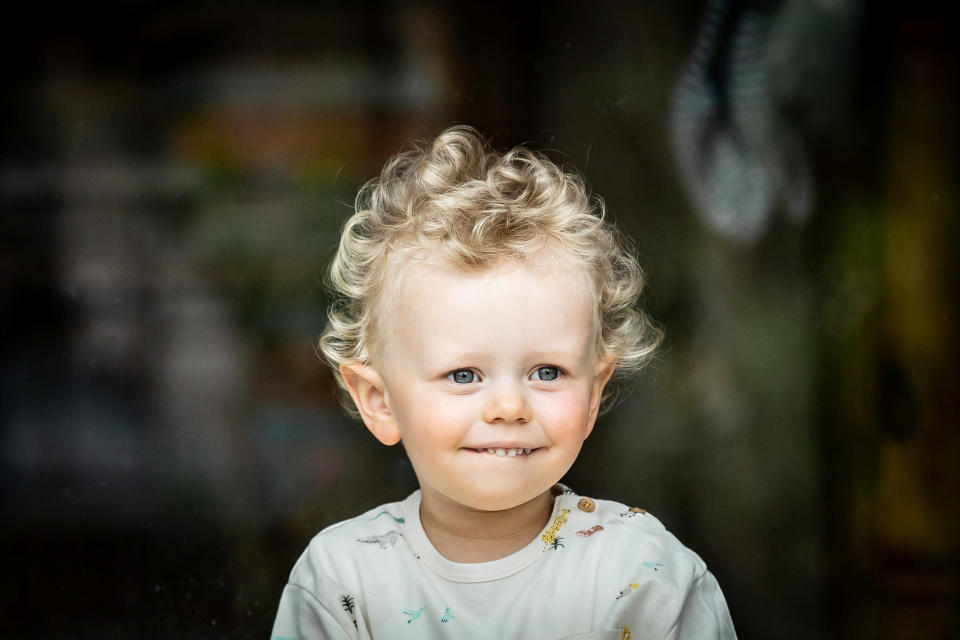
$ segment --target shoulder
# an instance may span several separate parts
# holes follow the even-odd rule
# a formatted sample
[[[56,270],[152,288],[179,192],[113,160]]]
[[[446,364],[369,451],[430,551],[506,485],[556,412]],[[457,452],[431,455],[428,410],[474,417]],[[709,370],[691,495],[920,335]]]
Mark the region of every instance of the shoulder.
[[[310,542],[310,547],[321,547],[327,545],[337,545],[355,541],[377,545],[392,544],[388,541],[402,535],[406,522],[408,500],[384,504],[373,508],[353,518],[328,526],[317,534]],[[396,531],[396,535],[389,534]]]
[[[697,554],[685,546],[653,515],[642,508],[628,505],[612,500],[596,499],[571,493],[561,496],[565,508],[569,509],[570,529],[567,536],[573,536],[585,551],[592,550],[599,567],[613,580],[630,580],[626,584],[636,583],[638,579],[650,578],[663,588],[685,592],[707,572],[706,565]]]
[[[727,609],[719,587],[702,559],[678,540],[657,518],[642,508],[628,506],[615,501],[578,496],[571,493],[561,496],[570,527],[565,533],[571,541],[564,550],[578,551],[578,562],[568,564],[567,571],[575,571],[580,584],[591,585],[595,619],[603,621],[610,626],[641,626],[651,632],[651,637],[670,634],[671,630],[683,629],[682,638],[735,638]]]
[[[409,500],[381,505],[355,517],[327,527],[313,537],[291,571],[289,582],[312,592],[327,576],[347,588],[360,582],[360,574],[368,569],[367,564],[381,563],[398,554],[392,552],[406,548],[405,541],[406,505]]]

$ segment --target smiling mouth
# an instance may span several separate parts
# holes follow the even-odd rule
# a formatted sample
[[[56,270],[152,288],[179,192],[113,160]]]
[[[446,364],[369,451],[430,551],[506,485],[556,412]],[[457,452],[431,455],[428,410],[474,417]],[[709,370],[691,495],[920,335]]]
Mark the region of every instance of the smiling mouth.
[[[514,457],[528,455],[537,450],[537,448],[481,448],[477,449],[470,449],[474,452],[492,454],[501,457]]]

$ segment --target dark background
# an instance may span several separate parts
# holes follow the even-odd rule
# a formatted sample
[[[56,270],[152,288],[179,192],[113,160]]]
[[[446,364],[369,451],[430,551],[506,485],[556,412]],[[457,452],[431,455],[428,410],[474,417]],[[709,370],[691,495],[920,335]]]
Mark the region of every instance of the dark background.
[[[6,11],[0,27],[3,79],[0,131],[0,636],[14,638],[267,638],[286,575],[311,536],[322,527],[413,490],[414,477],[399,448],[385,448],[343,415],[314,344],[325,322],[322,273],[358,187],[394,152],[455,122],[475,125],[502,148],[525,142],[580,170],[642,255],[650,280],[646,306],[667,332],[664,348],[624,403],[602,420],[566,481],[581,493],[646,507],[705,559],[723,587],[741,638],[945,638],[960,635],[960,492],[958,415],[957,90],[956,24],[940,3],[786,2],[491,3],[155,2],[30,4]],[[790,167],[773,203],[719,224],[682,173],[682,146],[697,162],[713,156],[709,131],[686,147],[675,137],[676,95],[708,14],[719,18],[715,52],[731,45],[737,27],[756,17],[762,46],[741,50],[741,67],[706,64],[719,130],[747,103],[732,139],[735,150],[761,139],[759,165],[718,164],[719,194],[740,177],[761,180],[784,157]]]

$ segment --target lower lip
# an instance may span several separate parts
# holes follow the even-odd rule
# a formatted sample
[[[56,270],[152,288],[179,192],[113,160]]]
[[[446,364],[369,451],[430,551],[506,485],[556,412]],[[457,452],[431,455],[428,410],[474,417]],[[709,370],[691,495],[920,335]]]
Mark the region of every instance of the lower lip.
[[[496,453],[491,453],[485,449],[479,450],[481,449],[465,448],[466,451],[479,455],[483,455],[495,458],[514,459],[526,458],[540,450],[536,448],[531,449],[530,453],[524,453],[511,456],[508,454],[501,456]]]

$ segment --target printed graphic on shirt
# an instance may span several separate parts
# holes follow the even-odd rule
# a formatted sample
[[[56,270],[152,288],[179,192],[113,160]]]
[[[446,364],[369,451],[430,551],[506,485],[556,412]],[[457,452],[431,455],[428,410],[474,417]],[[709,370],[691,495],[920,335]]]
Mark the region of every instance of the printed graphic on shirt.
[[[355,601],[353,597],[347,594],[341,595],[340,601],[341,607],[351,615],[354,626],[357,627],[357,622],[356,618],[354,614],[355,605]]]
[[[562,541],[564,537],[557,536],[554,540],[548,547],[553,550],[557,550],[565,546]]]
[[[599,525],[597,525],[585,530],[580,530],[575,533],[580,536],[585,538],[589,537],[598,532],[603,530],[603,526]]]
[[[622,518],[631,518],[646,515],[646,510],[638,507],[631,507],[626,511],[621,513],[620,516]]]
[[[625,624],[624,626],[621,633],[620,640],[630,640],[631,638],[631,634],[629,629]]]
[[[395,516],[388,511],[384,510],[374,516],[368,519],[370,521],[375,520],[384,515],[387,515],[400,524],[405,524],[405,518],[401,517]]]
[[[440,621],[442,623],[446,623],[455,618],[455,617],[450,611],[449,607],[447,607]]]
[[[377,544],[382,549],[386,549],[389,547],[394,547],[397,541],[403,534],[396,530],[391,530],[384,534],[371,536],[362,538],[357,538],[357,541],[366,544]]]
[[[632,591],[636,589],[640,586],[636,583],[631,583],[621,590],[619,594],[615,599],[618,600],[625,597],[634,592]]]
[[[560,548],[554,545],[557,535],[557,534],[563,525],[568,520],[569,509],[564,508],[558,516],[556,516],[552,524],[544,533],[541,537],[544,543],[544,552],[549,548],[555,549]]]
[[[664,564],[660,562],[653,562],[645,561],[641,564],[646,567],[655,571],[659,571],[659,568],[664,566]]]
[[[420,618],[426,608],[426,605],[416,610],[403,610],[402,613],[410,617],[406,622],[409,624]]]

